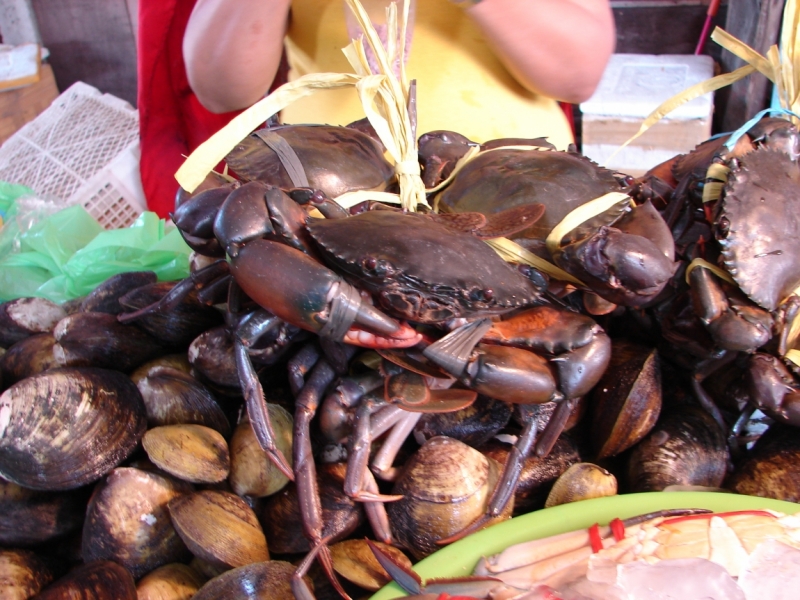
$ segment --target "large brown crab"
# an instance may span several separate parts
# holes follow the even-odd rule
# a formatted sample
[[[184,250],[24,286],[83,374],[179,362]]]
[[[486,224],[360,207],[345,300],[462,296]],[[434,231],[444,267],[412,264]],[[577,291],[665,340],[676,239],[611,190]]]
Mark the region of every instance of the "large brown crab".
[[[541,288],[527,274],[505,262],[479,238],[465,231],[480,233],[486,220],[482,215],[423,215],[382,208],[350,215],[319,191],[306,188],[285,191],[257,180],[229,191],[223,202],[205,202],[206,191],[188,200],[172,217],[189,243],[202,252],[208,247],[195,224],[213,222],[213,234],[227,255],[235,285],[260,306],[294,326],[317,334],[323,340],[370,347],[403,348],[419,344],[424,338],[412,324],[442,326],[446,321],[498,315],[542,303]],[[506,401],[538,403],[565,399],[568,408],[598,380],[608,361],[610,342],[595,324],[591,336],[565,342],[577,352],[549,366],[548,359],[537,356],[537,341],[527,342],[534,352],[525,349],[486,347],[471,355],[484,330],[473,325],[461,330],[467,341],[457,347],[436,347],[429,359],[442,364],[467,385]],[[337,373],[324,359],[311,369],[296,397],[293,469],[301,502],[306,535],[325,566],[330,564],[323,538],[309,428],[326,387]],[[248,362],[243,341],[235,342],[242,386],[252,421],[274,460],[288,471],[288,463],[274,447],[258,380]],[[510,234],[541,216],[541,206],[532,205],[513,210],[515,225],[504,232]],[[379,494],[361,487],[368,480],[359,474],[351,493],[372,503],[383,499]],[[520,441],[522,458],[534,444],[535,427]],[[517,473],[512,461],[502,485],[512,490]],[[200,218],[194,204],[215,212],[214,218]],[[554,316],[550,335],[567,330]],[[309,214],[314,207],[329,218],[317,219]],[[562,342],[549,352],[563,352]]]
[[[548,249],[546,240],[556,226],[571,212],[590,201],[612,192],[627,194],[627,181],[576,152],[561,152],[545,147],[538,141],[533,147],[521,148],[518,140],[495,140],[462,167],[438,196],[438,208],[444,212],[476,211],[489,214],[534,202],[545,205],[544,217],[512,238],[532,252],[555,263],[609,302],[636,307],[645,305],[659,294],[675,271],[674,244],[669,229],[649,203],[630,209],[628,202],[620,202],[571,228]],[[446,174],[455,158],[466,153],[471,144],[453,132],[432,132],[420,137],[420,157],[424,172]],[[426,183],[435,183],[428,174]]]

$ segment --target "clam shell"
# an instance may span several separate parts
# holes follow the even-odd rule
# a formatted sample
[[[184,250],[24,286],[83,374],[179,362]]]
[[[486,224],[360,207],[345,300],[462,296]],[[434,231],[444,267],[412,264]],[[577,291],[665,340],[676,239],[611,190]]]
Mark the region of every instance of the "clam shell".
[[[392,581],[390,576],[380,564],[365,539],[349,539],[337,543],[330,547],[334,570],[340,575],[349,581],[368,591],[376,591]],[[402,551],[390,545],[375,541],[374,544],[410,570],[413,564]]]
[[[101,559],[110,559],[122,565],[137,579],[162,564],[189,559],[190,553],[172,525],[167,506],[172,499],[192,491],[192,486],[165,475],[131,468],[116,468],[96,488],[86,510],[82,539],[82,557],[85,562]]]
[[[614,475],[600,466],[590,463],[577,463],[572,465],[556,480],[545,503],[545,508],[582,500],[616,495],[618,490],[617,481]]]
[[[169,425],[152,428],[145,433],[142,439],[144,449],[151,461],[164,471],[182,480],[194,483],[217,483],[226,479],[230,470],[230,457],[227,443],[220,433],[210,428],[201,425],[187,424]]]
[[[0,549],[0,596],[5,600],[23,600],[35,596],[39,591],[53,580],[53,574],[50,568],[33,552],[24,550]]]
[[[153,570],[137,582],[137,600],[190,600],[205,583],[205,578],[189,566],[181,563],[171,563]]]
[[[136,447],[146,428],[145,410],[139,391],[128,377],[116,371],[91,368],[62,368],[48,371],[22,380],[0,395],[0,476],[24,487],[45,490],[58,490],[76,488],[99,479],[129,456]]]
[[[137,600],[136,588],[134,580],[130,573],[122,566],[114,562],[106,560],[99,560],[84,564],[76,568],[44,589],[36,598],[42,600],[90,599],[95,600]]]
[[[395,483],[392,493],[404,495],[403,499],[387,504],[393,534],[397,541],[418,559],[438,549],[436,541],[457,533],[483,514],[502,469],[498,463],[459,441],[440,436],[429,439],[406,463],[400,476]],[[510,502],[505,511],[490,523],[494,523],[510,518],[514,502]]]
[[[179,534],[194,555],[214,565],[228,569],[269,560],[269,555],[266,539],[254,511],[240,498],[232,493],[208,490],[177,497],[169,503],[169,510],[174,525]]]
[[[231,466],[229,480],[231,487],[238,495],[258,497],[268,496],[282,490],[290,481],[274,464],[260,446],[248,418],[244,419],[237,427],[230,441]],[[288,411],[276,404],[268,403],[267,406],[270,420],[275,437],[276,446],[290,461],[292,456],[293,436],[293,420]]]
[[[230,570],[209,581],[198,591],[192,600],[288,600],[295,597],[291,588],[291,580],[296,568],[289,562],[272,560],[251,564]],[[306,581],[311,588],[310,580]]]

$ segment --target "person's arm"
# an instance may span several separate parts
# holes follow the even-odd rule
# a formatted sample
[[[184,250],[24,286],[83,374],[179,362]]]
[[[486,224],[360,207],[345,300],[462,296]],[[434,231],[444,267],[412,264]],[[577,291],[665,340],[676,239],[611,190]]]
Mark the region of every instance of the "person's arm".
[[[478,25],[500,59],[519,82],[530,90],[567,102],[578,103],[589,98],[598,84],[607,63],[614,50],[616,38],[613,14],[608,0],[482,0],[466,9],[469,15]]]
[[[183,47],[184,60],[190,85],[203,106],[213,112],[220,113],[245,108],[256,102],[268,91],[280,64],[290,5],[290,0],[197,0],[184,34]]]

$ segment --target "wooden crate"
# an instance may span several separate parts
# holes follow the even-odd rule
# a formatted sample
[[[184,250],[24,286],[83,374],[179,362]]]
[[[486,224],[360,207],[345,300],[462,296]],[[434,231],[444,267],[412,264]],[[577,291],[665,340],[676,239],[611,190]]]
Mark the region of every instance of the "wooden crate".
[[[58,97],[59,93],[51,66],[43,63],[40,70],[40,81],[23,87],[0,92],[0,144],[6,140],[24,125],[35,118],[43,111]]]

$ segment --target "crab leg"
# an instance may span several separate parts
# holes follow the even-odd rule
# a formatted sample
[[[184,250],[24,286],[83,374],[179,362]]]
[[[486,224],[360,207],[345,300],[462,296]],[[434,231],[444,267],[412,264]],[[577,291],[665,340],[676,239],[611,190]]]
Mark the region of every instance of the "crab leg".
[[[303,531],[311,546],[311,551],[298,568],[292,579],[292,588],[296,598],[313,598],[302,579],[314,558],[318,557],[327,577],[343,598],[349,599],[334,573],[330,551],[327,545],[328,539],[322,537],[323,526],[322,509],[317,486],[316,468],[311,444],[310,425],[319,405],[320,398],[329,384],[334,380],[336,373],[323,357],[313,368],[305,385],[297,396],[293,432],[293,452],[295,480],[302,518]]]

